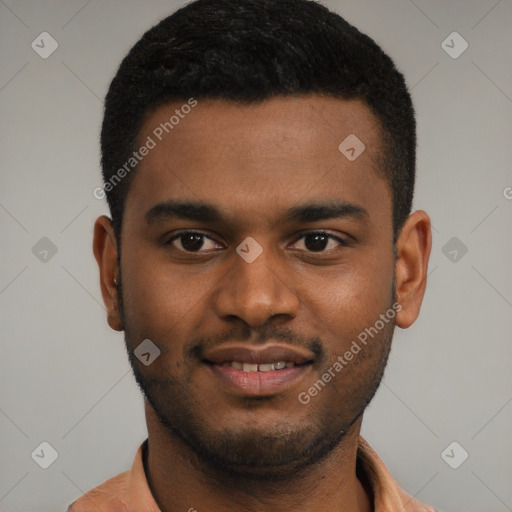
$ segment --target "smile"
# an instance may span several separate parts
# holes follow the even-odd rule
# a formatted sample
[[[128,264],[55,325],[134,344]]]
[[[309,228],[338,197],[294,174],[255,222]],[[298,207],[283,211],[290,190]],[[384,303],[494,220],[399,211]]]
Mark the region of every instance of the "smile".
[[[311,371],[315,356],[311,351],[303,347],[269,341],[265,344],[259,345],[231,342],[209,349],[204,355],[203,361],[215,382],[231,395],[259,397],[276,395],[286,392],[299,385],[299,381],[303,379]]]
[[[291,361],[277,361],[269,363],[254,364],[236,361],[230,362],[225,362],[220,366],[226,367],[230,367],[247,372],[267,372],[281,370],[285,368],[291,368],[295,366],[295,363]]]

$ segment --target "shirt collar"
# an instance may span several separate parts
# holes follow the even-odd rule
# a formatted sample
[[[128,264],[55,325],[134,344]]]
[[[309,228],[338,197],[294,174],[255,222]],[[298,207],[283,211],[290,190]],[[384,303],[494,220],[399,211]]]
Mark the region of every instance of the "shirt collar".
[[[373,512],[435,512],[435,510],[419,502],[399,487],[378,455],[364,438],[360,436],[358,441],[357,462],[358,466],[363,472],[365,477],[369,483],[373,497]],[[140,446],[136,454],[127,482],[127,504],[130,511],[160,512],[149,487],[144,468],[144,459],[147,453],[148,445],[147,438]]]

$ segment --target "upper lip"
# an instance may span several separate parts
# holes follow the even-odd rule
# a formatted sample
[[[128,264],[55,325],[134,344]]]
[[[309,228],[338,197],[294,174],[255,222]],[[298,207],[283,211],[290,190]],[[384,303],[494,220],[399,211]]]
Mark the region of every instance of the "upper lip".
[[[258,364],[270,363],[277,361],[284,361],[299,364],[310,362],[314,359],[314,355],[308,350],[302,347],[271,343],[272,344],[258,345],[225,344],[207,351],[204,355],[204,359],[208,362],[213,363],[235,362]]]

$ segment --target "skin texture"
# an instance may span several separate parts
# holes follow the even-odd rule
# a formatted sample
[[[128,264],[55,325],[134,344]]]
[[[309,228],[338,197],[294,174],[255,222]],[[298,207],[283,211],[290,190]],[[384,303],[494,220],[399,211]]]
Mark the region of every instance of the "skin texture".
[[[101,216],[95,224],[94,252],[99,265],[102,292],[111,328],[125,331],[126,343],[136,378],[145,395],[150,450],[145,464],[149,483],[161,511],[200,510],[338,510],[341,503],[348,512],[371,510],[370,498],[355,473],[357,442],[364,409],[378,388],[390,348],[394,324],[407,329],[417,318],[424,293],[431,243],[430,220],[423,210],[412,213],[401,230],[394,258],[391,191],[378,166],[383,150],[379,122],[364,103],[310,95],[305,97],[277,98],[251,106],[204,99],[141,161],[128,191],[123,219],[121,265],[118,269],[117,246],[110,219]],[[312,355],[312,362],[298,379],[278,393],[265,396],[241,396],[217,378],[203,359],[210,349],[229,343],[263,345],[271,340],[299,347]],[[310,388],[349,348],[360,333],[374,324],[397,300],[402,309],[308,404],[302,404],[296,396]],[[219,209],[223,219],[209,222],[155,215],[148,220],[148,211],[169,200],[207,203]],[[290,207],[343,201],[359,207],[365,213],[309,222],[285,219]],[[147,116],[139,138],[141,143],[181,105],[163,105]],[[133,357],[133,350],[145,339],[151,339],[162,352],[148,367]],[[367,148],[355,161],[349,161],[337,148],[349,134],[356,134]],[[250,264],[236,253],[236,248],[248,237],[254,238],[264,251]],[[204,233],[203,244],[175,236],[182,230]],[[345,241],[343,245],[333,238],[314,244],[310,235],[319,231]],[[122,282],[122,288],[114,286],[114,279]]]

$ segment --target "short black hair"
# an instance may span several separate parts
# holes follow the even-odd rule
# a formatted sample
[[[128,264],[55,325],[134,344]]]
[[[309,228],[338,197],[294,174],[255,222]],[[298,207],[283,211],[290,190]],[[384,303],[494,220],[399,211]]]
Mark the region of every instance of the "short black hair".
[[[159,106],[174,101],[188,101],[192,99],[216,99],[245,104],[249,104],[280,96],[318,94],[343,99],[359,99],[365,102],[380,121],[384,152],[381,165],[392,191],[394,242],[411,210],[415,177],[416,125],[412,101],[403,76],[390,58],[373,40],[326,7],[312,0],[196,0],[183,7],[148,30],[129,52],[120,65],[107,93],[101,136],[102,167],[106,193],[116,235],[120,243],[124,202],[133,173],[122,173],[123,179],[114,180],[136,149],[137,140],[145,115]]]

